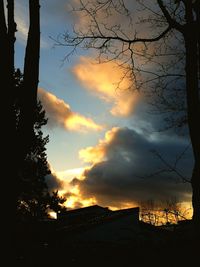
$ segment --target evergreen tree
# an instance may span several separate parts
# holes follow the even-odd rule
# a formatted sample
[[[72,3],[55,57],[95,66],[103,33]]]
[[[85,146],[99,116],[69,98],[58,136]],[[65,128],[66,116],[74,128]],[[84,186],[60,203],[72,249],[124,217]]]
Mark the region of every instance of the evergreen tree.
[[[38,219],[43,218],[48,216],[48,210],[51,209],[57,212],[61,209],[63,209],[61,204],[65,203],[65,198],[59,197],[58,192],[49,193],[47,184],[45,179],[46,175],[51,173],[47,159],[46,150],[46,145],[49,141],[49,136],[44,137],[41,128],[47,124],[47,119],[45,115],[45,112],[40,101],[38,101],[36,110],[34,116],[34,133],[30,148],[27,154],[19,171],[18,176],[18,187],[17,210],[17,214],[19,218],[34,219]],[[21,110],[20,99],[21,90],[23,82],[23,76],[19,70],[17,70],[14,76],[16,91],[15,109],[16,119],[16,128],[18,128],[18,119],[20,115]]]

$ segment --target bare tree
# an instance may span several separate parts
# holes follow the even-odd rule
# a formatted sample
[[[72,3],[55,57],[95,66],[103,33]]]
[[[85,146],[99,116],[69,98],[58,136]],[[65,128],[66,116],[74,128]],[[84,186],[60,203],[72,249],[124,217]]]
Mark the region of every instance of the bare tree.
[[[156,226],[170,224],[176,224],[180,221],[182,220],[186,220],[190,219],[190,208],[186,207],[185,206],[180,204],[175,198],[171,198],[173,199],[165,200],[167,201],[158,202],[151,200],[145,201],[140,204],[140,208],[141,210],[140,214],[141,220],[145,222]]]
[[[159,112],[167,114],[168,121],[170,125],[179,128],[187,124],[193,152],[194,160],[194,165],[193,172],[191,176],[193,212],[193,220],[199,228],[200,222],[200,131],[199,125],[200,115],[199,83],[200,69],[200,0],[177,0],[179,1],[170,0],[166,1],[158,0],[151,2],[143,0],[134,1],[116,0],[88,1],[80,0],[80,7],[73,10],[79,12],[79,16],[85,24],[88,19],[88,24],[83,27],[79,26],[74,28],[74,34],[66,33],[56,39],[56,45],[65,45],[73,49],[65,56],[67,57],[75,52],[77,48],[94,49],[98,51],[98,61],[103,62],[113,60],[124,70],[124,76],[132,81],[132,89],[148,89],[151,96],[158,101],[153,105],[158,108]],[[138,12],[139,15],[139,24],[136,24],[135,17]],[[135,25],[139,25],[137,30]]]

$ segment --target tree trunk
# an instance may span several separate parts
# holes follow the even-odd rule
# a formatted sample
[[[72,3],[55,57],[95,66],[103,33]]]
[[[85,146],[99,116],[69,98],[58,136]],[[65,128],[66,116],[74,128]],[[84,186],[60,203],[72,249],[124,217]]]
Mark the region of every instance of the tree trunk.
[[[1,165],[5,167],[8,163],[9,158],[9,165],[11,165],[9,172],[6,172],[5,183],[5,188],[9,188],[11,180],[12,179],[13,186],[15,189],[15,162],[16,156],[15,141],[16,133],[14,109],[13,110],[14,100],[14,82],[13,78],[14,68],[14,50],[15,34],[16,28],[14,20],[14,0],[8,0],[7,3],[8,15],[6,24],[4,5],[4,1],[0,0],[0,78],[1,86],[3,86],[2,94],[4,95],[3,101],[5,109],[3,111],[2,116],[3,120],[2,124],[4,129],[5,130],[1,132],[4,134],[3,141],[6,145],[5,149],[2,154],[5,156],[3,158],[6,162]],[[7,204],[10,208],[10,210],[13,210],[13,200],[15,195],[15,191],[14,189],[10,197],[12,200],[12,205]]]
[[[5,92],[5,96],[4,101],[6,101],[6,107],[8,108],[8,112],[10,108],[9,97],[9,90],[8,86],[9,76],[8,55],[8,38],[6,20],[5,20],[4,1],[2,0],[0,0],[0,76],[1,74],[0,79],[1,85],[3,85],[5,87],[4,92]]]
[[[8,40],[9,54],[8,63],[10,70],[10,71],[12,78],[12,82],[14,85],[13,73],[14,75],[14,47],[15,39],[16,25],[14,19],[14,0],[9,0],[7,1],[8,15]]]
[[[16,146],[15,148],[16,140],[16,121],[15,117],[14,104],[16,97],[15,85],[14,78],[14,69],[15,71],[14,62],[14,55],[15,49],[14,51],[15,39],[16,25],[14,19],[14,0],[7,0],[7,23],[8,27],[7,34],[7,63],[6,61],[7,68],[7,72],[8,80],[7,84],[8,92],[7,98],[9,103],[8,105],[9,109],[9,114],[8,118],[9,118],[10,129],[10,133],[12,133],[12,140],[8,140],[11,145],[11,150],[14,150],[13,157],[15,159],[11,160],[15,162],[16,154]]]
[[[198,48],[198,29],[194,26],[192,10],[188,0],[188,5],[186,8],[186,16],[187,24],[185,30],[184,36],[185,40],[186,56],[186,85],[187,101],[188,123],[193,152],[195,162],[191,180],[192,190],[193,220],[197,227],[200,227],[200,129],[199,125],[200,117],[200,104],[198,82],[198,63],[199,59]]]
[[[2,140],[4,144],[2,153],[3,157],[2,170],[4,174],[4,178],[3,180],[4,184],[1,188],[8,189],[9,187],[10,194],[9,198],[7,198],[5,203],[0,206],[3,208],[2,212],[7,220],[11,222],[12,227],[8,229],[7,226],[9,225],[4,225],[3,228],[6,234],[6,240],[3,241],[4,245],[4,248],[10,252],[9,254],[11,258],[14,253],[13,247],[15,241],[14,237],[15,233],[16,195],[16,148],[15,144],[16,138],[16,124],[14,110],[14,88],[14,80],[13,76],[14,70],[14,50],[15,34],[16,28],[14,20],[14,0],[7,0],[7,22],[5,17],[4,2],[3,0],[0,0],[0,81],[2,89],[1,93],[4,97],[2,98],[4,109],[2,113],[2,131],[3,135]],[[7,167],[9,163],[9,168]]]
[[[198,27],[198,70],[199,80],[200,78],[200,27]],[[197,25],[200,25],[200,1],[196,1],[196,13],[197,21]]]
[[[14,21],[14,0],[8,0],[7,3],[8,14],[7,19],[8,22],[6,26],[6,23],[4,9],[4,4],[3,0],[1,0],[0,3],[0,63],[1,83],[5,88],[4,90],[5,94],[4,101],[6,101],[6,107],[9,109],[6,112],[7,116],[9,133],[14,133],[15,128],[15,124],[13,108],[14,92],[14,80],[13,76],[14,70],[14,47],[15,37],[16,25]]]
[[[193,219],[195,226],[195,228],[196,226],[199,232],[200,230],[200,165],[196,163],[195,164],[193,171],[192,178],[191,180],[193,193],[192,197],[193,211]]]
[[[24,66],[24,73],[23,90],[21,100],[21,110],[19,126],[18,133],[18,137],[20,146],[19,151],[19,161],[21,162],[23,161],[32,142],[33,135],[33,129],[34,119],[37,103],[37,93],[39,74],[39,63],[40,41],[40,18],[39,11],[40,9],[39,0],[29,0],[29,11],[30,21],[29,30],[26,49],[25,55]]]
[[[5,19],[4,4],[3,0],[0,0],[0,66],[1,80],[6,80],[7,76],[6,74],[8,73],[7,68],[7,57],[8,45],[7,28]]]

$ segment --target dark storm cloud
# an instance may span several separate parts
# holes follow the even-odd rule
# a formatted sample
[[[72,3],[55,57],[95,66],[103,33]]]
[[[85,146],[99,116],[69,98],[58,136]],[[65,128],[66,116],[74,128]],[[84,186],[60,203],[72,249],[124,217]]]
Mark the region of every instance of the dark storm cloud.
[[[165,112],[165,109],[160,109],[154,107],[154,103],[157,96],[155,95],[150,98],[144,95],[143,96],[139,103],[135,108],[135,111],[130,121],[132,127],[147,137],[152,135],[157,135],[158,138],[168,138],[173,136],[176,140],[178,134],[179,141],[184,139],[188,140],[189,133],[188,129],[188,125],[183,123],[182,127],[178,126],[178,121],[181,121],[181,117],[183,120],[185,116],[185,111],[179,112],[175,111],[176,106],[174,104],[174,110],[168,110],[168,112]],[[177,120],[177,124],[172,123],[176,121]]]
[[[90,197],[95,196],[98,202],[103,205],[118,205],[123,202],[139,202],[151,199],[163,201],[176,197],[179,201],[188,201],[190,198],[190,185],[187,183],[182,183],[179,177],[171,172],[162,172],[158,175],[150,175],[161,170],[166,169],[166,165],[161,162],[151,151],[152,149],[158,151],[166,161],[169,164],[173,165],[178,155],[186,148],[187,144],[185,140],[176,138],[171,139],[166,137],[161,140],[157,140],[152,138],[148,138],[132,129],[126,128],[118,128],[114,133],[112,137],[109,141],[105,142],[101,151],[104,150],[105,155],[105,159],[93,165],[91,169],[85,171],[85,180],[80,181],[77,179],[72,180],[72,184],[78,184],[80,188],[82,195],[86,197]],[[177,166],[178,170],[184,175],[189,177],[191,172],[192,162],[192,155],[189,149],[184,155]],[[100,148],[97,145],[97,150]]]
[[[63,185],[62,181],[60,181],[57,177],[55,173],[50,173],[52,174],[46,175],[45,179],[49,190],[50,192],[60,190],[58,189],[62,189]]]

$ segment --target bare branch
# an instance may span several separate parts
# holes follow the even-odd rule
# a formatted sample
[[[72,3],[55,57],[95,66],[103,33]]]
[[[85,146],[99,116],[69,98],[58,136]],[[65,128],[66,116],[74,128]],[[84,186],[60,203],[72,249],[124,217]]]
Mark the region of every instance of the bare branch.
[[[177,169],[177,164],[178,162],[183,156],[189,147],[191,145],[189,143],[189,146],[187,146],[181,154],[177,157],[174,165],[172,165],[167,161],[165,160],[163,156],[159,155],[161,154],[155,150],[152,150],[152,153],[165,165],[168,169],[162,171],[165,172],[173,172],[185,182],[190,183],[191,183],[191,181],[180,173]]]
[[[171,28],[174,28],[182,33],[183,33],[184,27],[175,20],[172,18],[167,9],[164,5],[162,0],[157,0],[157,2],[165,17],[168,23]]]
[[[103,42],[108,42],[113,40],[118,41],[129,44],[142,43],[147,43],[159,41],[161,39],[171,30],[171,27],[167,27],[164,31],[157,36],[152,38],[142,38],[126,39],[119,36],[105,35],[103,35],[100,31],[100,34],[84,35],[78,35],[74,37],[70,36],[69,35],[65,36],[65,42],[61,42],[60,40],[56,39],[57,44],[67,46],[77,46],[84,42],[84,41],[91,40],[103,40]],[[98,46],[100,47],[95,47],[98,49],[102,48],[102,45]]]

